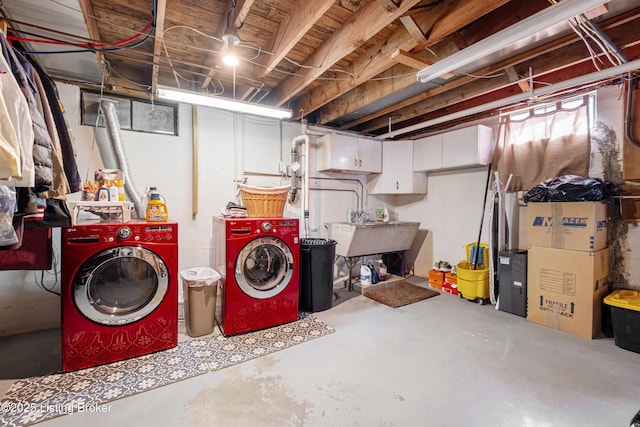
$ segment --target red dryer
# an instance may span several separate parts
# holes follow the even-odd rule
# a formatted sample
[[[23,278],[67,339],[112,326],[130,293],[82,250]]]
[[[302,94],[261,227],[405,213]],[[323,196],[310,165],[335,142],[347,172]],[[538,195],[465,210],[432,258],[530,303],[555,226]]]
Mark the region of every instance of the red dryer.
[[[118,224],[84,224],[62,229],[62,368],[66,372],[122,360],[177,346],[178,328],[178,225],[174,223],[129,222]]]
[[[276,326],[297,320],[299,299],[299,219],[289,218],[231,218],[213,217],[213,267],[221,274],[219,298],[220,305],[217,317],[222,333],[227,336]]]

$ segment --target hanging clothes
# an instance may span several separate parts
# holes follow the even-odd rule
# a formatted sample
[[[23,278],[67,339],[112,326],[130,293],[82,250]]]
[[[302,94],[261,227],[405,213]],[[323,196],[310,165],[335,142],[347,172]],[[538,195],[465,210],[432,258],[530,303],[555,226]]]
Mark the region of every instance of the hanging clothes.
[[[64,171],[69,187],[69,192],[74,193],[82,190],[83,186],[82,180],[78,171],[75,146],[68,122],[66,118],[65,111],[61,102],[55,83],[39,64],[30,57],[28,58],[41,80],[55,125],[60,145]]]
[[[33,150],[34,180],[33,191],[37,193],[50,190],[52,185],[53,175],[51,160],[51,140],[43,118],[37,108],[37,90],[34,80],[33,68],[24,56],[10,46],[2,33],[0,31],[0,44],[3,56],[9,65],[14,76],[27,102],[32,123],[34,138]]]
[[[12,71],[11,67],[5,58],[5,45],[0,43],[0,134],[2,154],[0,158],[0,183],[8,186],[33,187],[35,181],[33,155],[34,137],[33,125],[26,99]],[[5,37],[0,31],[0,40]]]
[[[62,151],[56,124],[51,111],[41,79],[38,73],[35,71],[34,76],[38,91],[38,107],[41,112],[46,124],[52,144],[51,159],[52,163],[53,177],[52,189],[46,192],[40,193],[39,196],[43,198],[65,198],[69,191],[69,185],[64,170]]]

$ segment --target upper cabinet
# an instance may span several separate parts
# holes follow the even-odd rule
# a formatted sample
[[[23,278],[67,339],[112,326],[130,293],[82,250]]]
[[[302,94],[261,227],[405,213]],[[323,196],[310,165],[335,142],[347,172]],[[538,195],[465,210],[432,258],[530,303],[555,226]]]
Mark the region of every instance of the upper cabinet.
[[[413,161],[414,171],[433,171],[443,169],[449,169],[483,165],[487,165],[491,162],[493,143],[493,133],[491,128],[483,125],[477,125],[419,139],[414,141],[414,157]]]
[[[414,141],[413,150],[413,170],[416,172],[423,172],[442,169],[442,146],[443,134],[438,134],[422,138]]]
[[[381,141],[374,140],[339,134],[328,134],[318,138],[318,170],[322,171],[345,172],[363,174],[364,173],[382,173],[382,145]]]
[[[383,156],[382,167],[382,173],[378,175],[369,177],[367,188],[370,194],[426,194],[427,190],[427,176],[423,173],[414,173],[412,169],[407,166],[412,164],[413,152],[413,141],[409,140],[401,140],[397,141],[384,141],[382,144],[382,152]]]

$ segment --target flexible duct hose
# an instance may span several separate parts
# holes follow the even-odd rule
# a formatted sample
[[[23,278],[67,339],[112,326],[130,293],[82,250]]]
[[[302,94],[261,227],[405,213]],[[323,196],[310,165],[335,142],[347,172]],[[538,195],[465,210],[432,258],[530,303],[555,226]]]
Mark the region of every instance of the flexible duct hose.
[[[128,198],[133,202],[138,218],[142,218],[146,215],[142,211],[141,198],[137,191],[135,186],[132,181],[129,170],[128,162],[124,151],[117,112],[116,103],[112,101],[103,99],[100,104],[105,121],[107,132],[111,145],[117,166],[122,172],[125,185],[125,191]]]

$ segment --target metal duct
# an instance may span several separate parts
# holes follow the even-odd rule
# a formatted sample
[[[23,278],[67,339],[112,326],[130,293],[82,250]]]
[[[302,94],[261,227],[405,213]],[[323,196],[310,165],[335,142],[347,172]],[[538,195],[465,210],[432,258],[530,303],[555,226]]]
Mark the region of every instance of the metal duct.
[[[125,190],[128,200],[133,201],[138,218],[142,218],[146,214],[142,212],[141,199],[134,185],[130,176],[128,164],[123,146],[119,122],[117,114],[116,102],[104,99],[101,102],[101,107],[105,122],[108,136],[111,144],[111,148],[115,157],[116,165],[122,172],[125,183]]]

